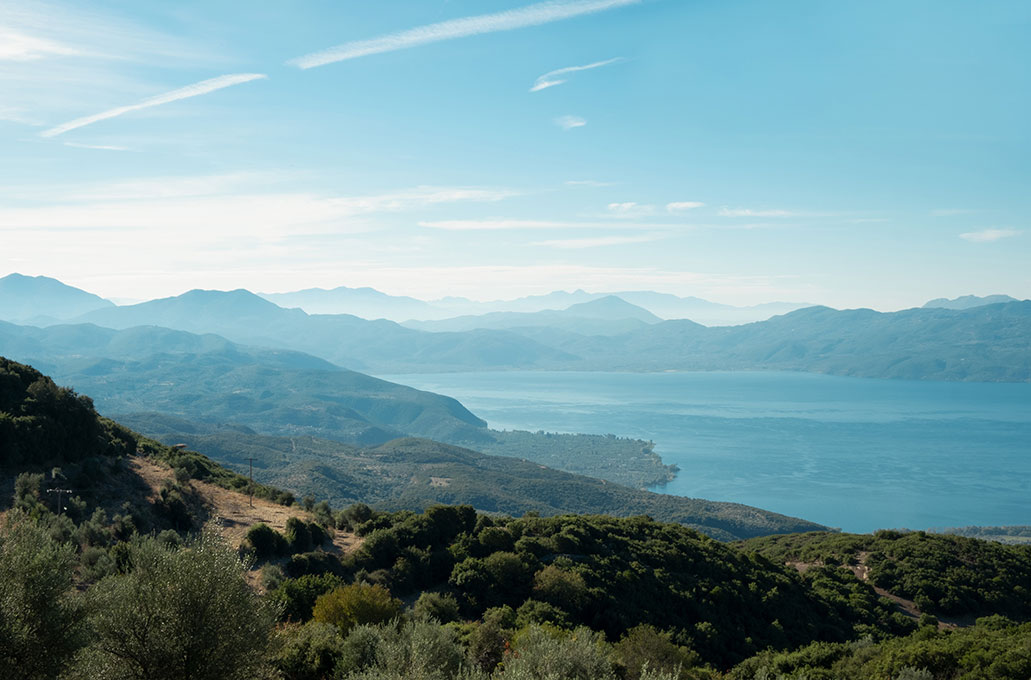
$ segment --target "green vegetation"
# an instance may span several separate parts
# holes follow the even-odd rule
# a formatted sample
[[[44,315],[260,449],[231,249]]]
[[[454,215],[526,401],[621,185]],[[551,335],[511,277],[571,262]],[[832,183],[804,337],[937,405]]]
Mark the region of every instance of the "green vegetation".
[[[64,326],[42,329],[0,323],[0,350],[45,364],[61,381],[89,392],[106,413],[127,414],[145,410],[166,415],[132,416],[135,429],[153,436],[178,430],[196,433],[226,429],[225,423],[234,423],[232,429],[281,436],[312,436],[359,445],[377,445],[405,435],[428,437],[491,454],[524,458],[555,468],[640,488],[669,481],[677,469],[663,464],[649,442],[612,436],[495,431],[452,399],[348,371],[311,356],[293,352],[260,350],[236,345],[216,336],[201,336],[158,328],[139,328],[117,331],[89,326]]]
[[[456,440],[451,442],[492,455],[521,458],[556,469],[606,480],[634,488],[645,488],[672,481],[678,470],[677,466],[664,464],[660,456],[654,452],[654,443],[635,439],[617,437],[612,435],[563,434],[557,433],[489,430],[492,442],[464,442]]]
[[[911,599],[920,610],[932,614],[951,617],[972,617],[1001,614],[1020,620],[1031,618],[1031,545],[1008,545],[951,535],[939,535],[915,532],[879,531],[872,535],[828,534],[816,533],[758,538],[745,542],[742,547],[778,562],[795,561],[809,564],[860,565],[868,568],[868,581],[902,598]]]
[[[979,526],[957,527],[933,530],[937,533],[949,534],[1013,544],[1024,544],[1031,543],[1031,526],[1025,525],[1015,526]]]
[[[81,397],[52,388],[32,369],[8,362],[4,366],[9,398],[2,413],[37,419],[7,431],[11,501],[0,529],[0,677],[22,680],[279,678],[283,680],[771,680],[1026,680],[1031,674],[1031,546],[1015,546],[950,535],[882,531],[872,535],[814,533],[756,538],[736,544],[721,543],[684,526],[638,517],[576,515],[511,517],[478,513],[471,505],[433,505],[421,513],[377,511],[361,503],[337,511],[310,496],[301,501],[316,521],[290,519],[283,533],[261,524],[251,527],[242,553],[260,557],[263,595],[247,584],[249,563],[208,529],[197,532],[203,511],[189,478],[193,472],[232,488],[238,476],[196,453],[164,447],[96,416]],[[177,466],[172,480],[152,499],[134,484],[125,451],[142,451]],[[381,461],[414,455],[427,465],[459,455],[454,447],[406,440],[375,449]],[[114,433],[86,458],[65,446],[66,419],[91,433]],[[320,549],[329,531],[353,531],[362,539],[356,550],[340,556]],[[46,503],[46,483],[80,483],[67,505]],[[918,622],[877,593],[913,599],[924,613]],[[982,618],[966,628],[947,628],[931,614]],[[102,498],[117,514],[86,501]],[[35,452],[26,441],[51,443]]]
[[[546,516],[571,512],[628,516],[645,514],[658,519],[682,523],[723,541],[765,534],[822,529],[820,525],[743,505],[680,497],[624,487],[594,478],[557,471],[529,461],[484,454],[423,439],[403,438],[375,447],[362,448],[309,437],[269,437],[231,430],[202,435],[180,431],[157,433],[162,441],[183,443],[243,472],[253,458],[255,477],[265,483],[326,499],[337,507],[358,501],[386,509],[421,510],[436,504],[470,504],[482,511],[518,515],[534,511]],[[131,425],[154,428],[166,424],[189,427],[160,418],[126,419]]]

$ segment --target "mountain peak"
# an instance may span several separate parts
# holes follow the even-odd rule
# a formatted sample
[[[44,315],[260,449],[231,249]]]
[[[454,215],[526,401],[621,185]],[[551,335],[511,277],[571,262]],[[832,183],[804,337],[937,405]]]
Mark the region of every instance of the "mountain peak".
[[[941,308],[959,310],[994,304],[1019,301],[1017,299],[1007,295],[996,294],[980,297],[982,296],[971,295],[961,296],[953,299],[943,298],[934,299],[924,304],[922,308]]]
[[[590,318],[623,319],[631,318],[641,320],[650,323],[659,323],[661,319],[644,308],[630,303],[615,295],[608,295],[590,301],[575,304],[566,308],[565,313],[571,316],[577,316]]]
[[[0,278],[0,319],[12,321],[31,321],[45,315],[51,319],[69,319],[94,310],[110,307],[115,307],[113,303],[89,292],[68,285],[56,279],[44,276],[28,276],[18,273],[13,273]]]

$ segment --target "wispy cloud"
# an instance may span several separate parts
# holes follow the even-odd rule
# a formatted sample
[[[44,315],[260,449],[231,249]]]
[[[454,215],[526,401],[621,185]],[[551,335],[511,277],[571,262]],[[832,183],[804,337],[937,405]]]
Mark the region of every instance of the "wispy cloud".
[[[292,59],[287,63],[306,69],[365,56],[405,49],[452,39],[535,26],[638,3],[642,0],[560,0],[540,3],[502,12],[460,18],[427,25],[370,39],[349,42],[324,50]]]
[[[0,60],[15,61],[31,61],[53,56],[68,56],[81,54],[80,50],[68,45],[49,39],[33,36],[0,27]]]
[[[963,239],[972,242],[992,242],[1016,236],[1022,233],[1021,231],[1007,228],[989,228],[978,231],[962,233],[958,236]]]
[[[645,235],[621,236],[607,236],[587,238],[561,239],[533,242],[529,245],[562,249],[582,249],[650,242],[657,240],[663,236],[656,234],[647,234]]]
[[[555,119],[553,122],[564,130],[570,130],[576,128],[585,126],[588,122],[586,120],[580,117],[571,115],[565,115]]]
[[[65,142],[64,145],[69,147],[85,149],[116,151],[132,151],[128,147],[113,145],[98,145],[70,142]]]
[[[127,113],[209,93],[235,85],[266,78],[266,74],[252,73],[242,73],[225,75],[202,81],[143,100],[135,104],[115,108],[96,114],[76,119],[48,129],[39,134],[44,137],[51,137],[104,120],[120,116]]]
[[[647,217],[655,214],[655,206],[648,204],[641,204],[634,202],[613,202],[606,206],[607,212],[606,217],[629,218],[634,218]]]
[[[969,209],[963,209],[951,208],[949,209],[939,209],[931,210],[930,213],[932,216],[941,217],[953,216],[972,213],[973,211]]]
[[[774,209],[763,209],[727,208],[723,208],[717,213],[721,216],[726,217],[791,217],[798,216],[801,214],[793,211]]]
[[[23,108],[10,106],[0,105],[0,121],[7,121],[27,125],[38,126],[43,124],[37,119],[28,115]]]
[[[174,233],[202,240],[213,238],[283,238],[294,234],[298,226],[315,233],[368,230],[362,217],[377,214],[423,210],[430,206],[466,202],[495,202],[515,194],[512,190],[474,187],[440,187],[426,186],[392,192],[352,196],[341,196],[283,190],[262,181],[249,181],[246,174],[189,178],[166,178],[167,186],[159,181],[127,182],[113,185],[92,195],[90,185],[58,191],[53,198],[22,207],[13,207],[10,201],[0,205],[0,228],[5,240],[19,232],[30,234],[43,230],[68,232],[129,231],[141,233]],[[30,187],[15,193],[32,195],[34,190]]]
[[[667,212],[674,213],[682,212],[699,208],[704,207],[705,203],[694,201],[681,201],[679,202],[671,202],[666,204],[666,208]]]
[[[461,220],[421,221],[417,224],[422,227],[450,231],[492,231],[516,229],[555,229],[582,228],[586,226],[595,226],[572,222],[537,220],[499,219],[484,219],[482,220]]]
[[[575,186],[603,187],[614,186],[615,182],[608,182],[592,180],[569,180],[565,182],[566,185]]]
[[[567,79],[562,77],[569,74],[581,71],[593,69],[624,61],[623,57],[618,57],[610,59],[596,62],[584,65],[566,67],[550,71],[538,77],[529,91],[535,92],[567,82]]]

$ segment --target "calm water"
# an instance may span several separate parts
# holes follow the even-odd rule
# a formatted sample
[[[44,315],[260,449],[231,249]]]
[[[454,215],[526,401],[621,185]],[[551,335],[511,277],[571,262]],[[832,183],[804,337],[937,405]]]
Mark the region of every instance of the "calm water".
[[[924,528],[975,525],[1031,524],[1031,384],[948,383],[859,379],[795,373],[669,373],[499,372],[487,373],[394,375],[386,379],[455,397],[494,428],[613,434],[652,440],[663,459],[682,468],[675,481],[655,491],[717,500],[740,502],[858,532],[890,527]]]

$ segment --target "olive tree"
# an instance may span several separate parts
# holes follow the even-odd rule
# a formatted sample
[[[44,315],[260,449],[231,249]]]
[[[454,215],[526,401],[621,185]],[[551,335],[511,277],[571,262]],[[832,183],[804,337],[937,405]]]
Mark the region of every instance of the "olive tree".
[[[15,680],[31,680],[56,677],[79,645],[81,636],[80,601],[71,592],[73,567],[75,559],[73,547],[52,540],[46,529],[16,510],[11,515],[0,534],[0,678]]]
[[[82,676],[96,679],[181,680],[225,680],[257,677],[264,665],[267,642],[278,613],[249,587],[244,578],[246,566],[210,527],[182,548],[168,547],[151,538],[136,541],[130,554],[130,572],[104,579],[92,589],[90,624],[96,637],[80,658],[79,671]]]

